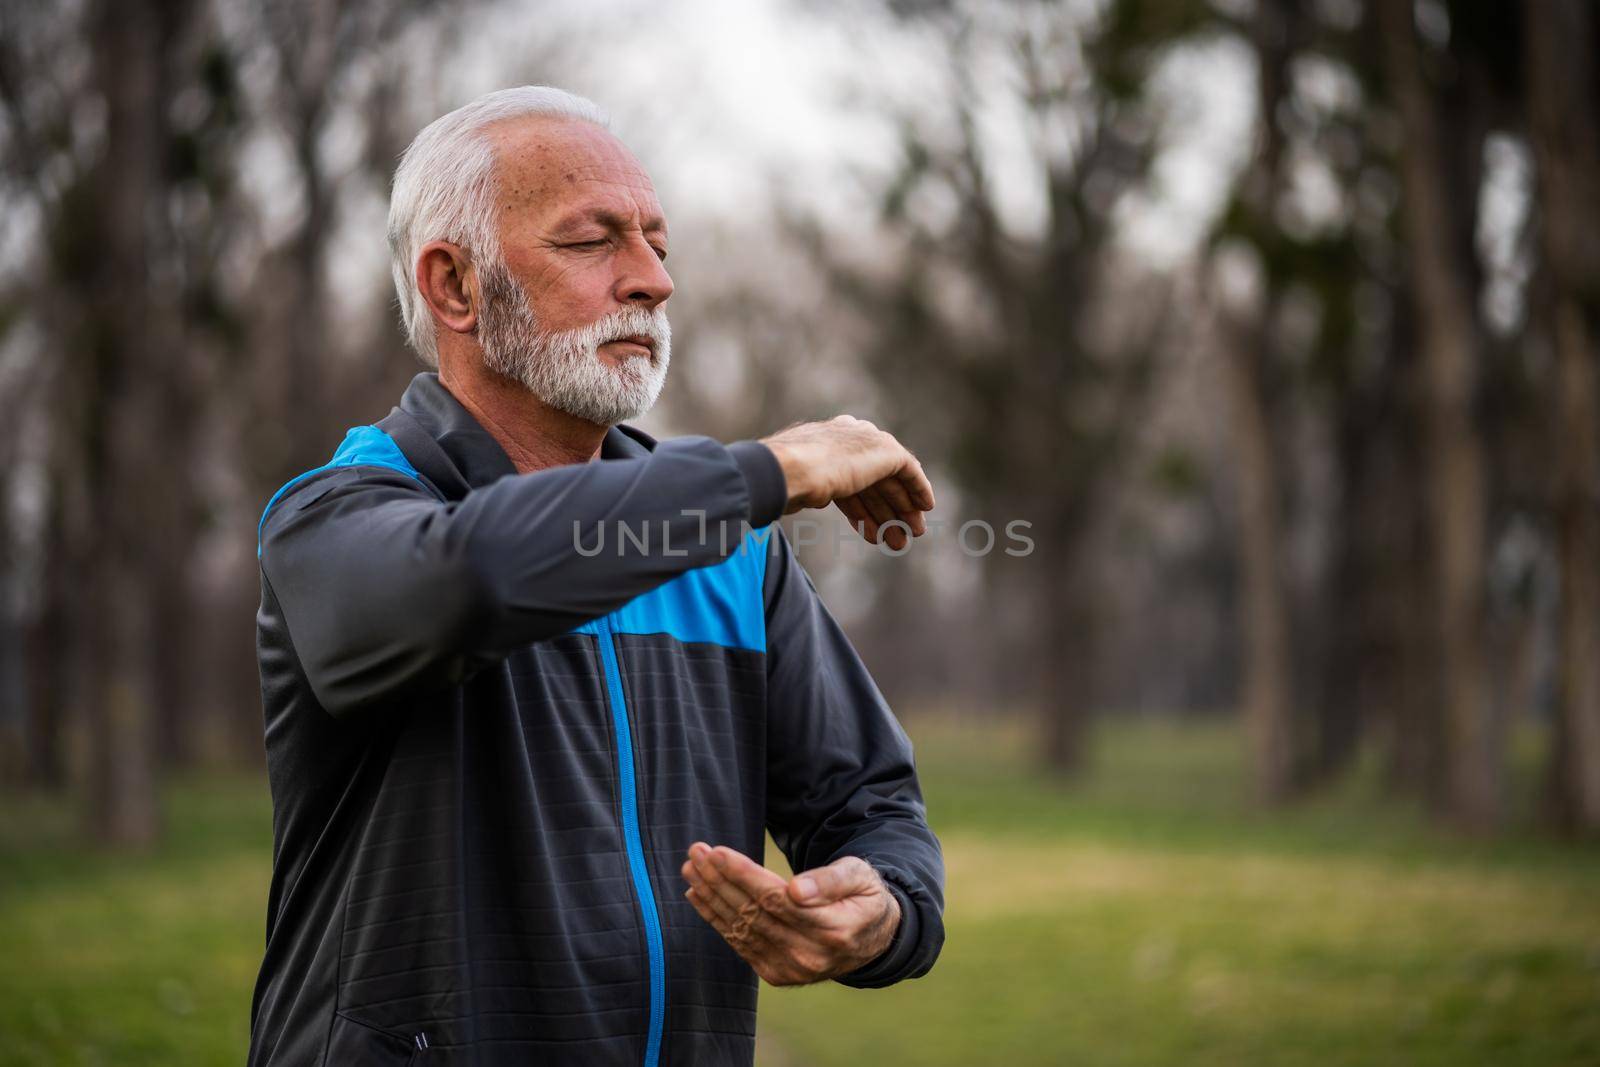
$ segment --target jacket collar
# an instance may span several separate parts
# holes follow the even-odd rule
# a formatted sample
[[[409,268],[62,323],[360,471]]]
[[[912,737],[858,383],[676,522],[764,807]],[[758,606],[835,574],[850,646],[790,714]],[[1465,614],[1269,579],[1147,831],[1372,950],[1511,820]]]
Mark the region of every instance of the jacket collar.
[[[514,464],[496,440],[441,383],[436,372],[424,372],[416,375],[402,396],[399,407],[412,416],[437,444],[443,455],[453,470],[448,472],[422,469],[438,484],[464,480],[466,487],[476,488],[516,472]],[[645,456],[654,449],[656,442],[652,436],[632,426],[621,424],[610,428],[603,440],[599,458],[604,460]]]

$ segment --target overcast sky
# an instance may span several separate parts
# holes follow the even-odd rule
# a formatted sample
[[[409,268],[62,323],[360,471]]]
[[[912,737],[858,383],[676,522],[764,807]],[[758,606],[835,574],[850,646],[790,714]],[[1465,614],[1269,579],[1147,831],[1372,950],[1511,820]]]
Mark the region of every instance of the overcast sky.
[[[613,113],[614,127],[650,167],[670,217],[694,222],[764,209],[778,180],[790,195],[860,209],[838,195],[850,170],[884,168],[894,155],[885,105],[915,106],[934,89],[926,39],[900,29],[865,5],[849,5],[850,19],[823,16],[814,6],[768,0],[687,0],[653,5],[624,0],[564,0],[554,4],[493,6],[478,17],[489,30],[472,39],[457,75],[441,86],[444,108],[497,86],[524,79],[552,80],[595,99]],[[1188,251],[1219,204],[1229,175],[1244,159],[1253,109],[1253,71],[1242,46],[1222,44],[1184,50],[1168,59],[1156,81],[1163,104],[1172,114],[1170,148],[1158,166],[1155,198],[1132,205],[1124,220],[1129,244],[1154,265],[1168,265]],[[1026,167],[1007,174],[1003,165],[995,183],[1009,222],[1024,229],[1043,206]],[[1007,140],[1022,137],[998,114],[990,122],[1003,161]]]

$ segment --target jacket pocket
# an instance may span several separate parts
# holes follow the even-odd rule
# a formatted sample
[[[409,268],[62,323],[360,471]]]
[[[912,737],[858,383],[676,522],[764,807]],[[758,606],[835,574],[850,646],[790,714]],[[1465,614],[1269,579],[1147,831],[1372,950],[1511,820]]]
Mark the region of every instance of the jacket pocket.
[[[323,1063],[327,1067],[408,1067],[422,1062],[427,1050],[427,1039],[423,1034],[407,1035],[371,1026],[341,1013],[336,1013]]]

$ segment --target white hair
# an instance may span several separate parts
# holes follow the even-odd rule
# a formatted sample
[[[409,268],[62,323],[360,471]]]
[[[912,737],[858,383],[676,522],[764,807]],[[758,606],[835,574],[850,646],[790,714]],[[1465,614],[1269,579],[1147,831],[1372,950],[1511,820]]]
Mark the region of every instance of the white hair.
[[[493,91],[433,121],[418,134],[402,155],[393,180],[387,230],[393,276],[407,341],[426,365],[438,366],[435,323],[414,282],[416,259],[424,244],[441,239],[459,245],[481,266],[501,263],[496,210],[497,181],[495,148],[484,134],[485,128],[508,119],[541,116],[575,119],[607,129],[609,120],[603,109],[588,99],[554,87],[525,86]]]

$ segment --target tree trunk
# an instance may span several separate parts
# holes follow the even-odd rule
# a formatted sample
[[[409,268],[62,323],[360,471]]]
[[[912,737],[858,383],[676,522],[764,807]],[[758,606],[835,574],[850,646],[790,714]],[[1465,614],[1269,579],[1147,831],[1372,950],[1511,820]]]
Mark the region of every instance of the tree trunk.
[[[1263,803],[1279,803],[1290,793],[1294,774],[1291,623],[1284,573],[1283,537],[1278,474],[1265,376],[1272,352],[1271,322],[1278,280],[1269,276],[1255,321],[1246,328],[1223,330],[1222,375],[1232,421],[1232,442],[1237,461],[1240,539],[1239,568],[1244,640],[1242,710],[1251,754],[1256,798]],[[1258,65],[1258,150],[1243,191],[1254,213],[1271,219],[1280,187],[1282,138],[1275,116],[1285,91],[1290,27],[1283,11],[1271,4],[1262,4],[1252,29]]]
[[[1043,761],[1050,773],[1064,777],[1079,775],[1088,764],[1094,693],[1096,634],[1092,591],[1078,559],[1081,553],[1059,544],[1041,544],[1039,564],[1046,571],[1049,595],[1043,599],[1045,616],[1032,622],[1037,636]]]
[[[105,246],[91,285],[92,320],[89,324],[85,479],[93,522],[89,531],[85,636],[94,683],[88,696],[90,831],[101,842],[122,848],[149,845],[159,829],[152,761],[148,628],[143,481],[154,468],[148,462],[156,406],[149,401],[159,386],[147,355],[154,316],[148,278],[150,244],[148,222],[161,128],[161,103],[155,90],[161,40],[153,10],[132,0],[103,0],[94,14],[94,52],[107,114],[105,155],[101,162],[98,230]]]
[[[1416,490],[1427,481],[1428,464],[1422,423],[1421,370],[1410,344],[1410,326],[1403,326],[1394,339],[1394,358],[1403,362],[1397,373],[1401,408],[1396,414],[1391,450],[1378,482],[1363,501],[1376,540],[1371,555],[1380,568],[1374,578],[1374,630],[1388,636],[1395,667],[1391,687],[1384,693],[1388,735],[1385,787],[1391,794],[1421,799],[1436,809],[1447,807],[1447,766],[1442,738],[1446,735],[1436,620],[1433,609],[1429,509]]]
[[[203,509],[196,502],[196,488],[192,478],[168,478],[147,487],[142,525],[145,531],[142,570],[148,589],[146,605],[146,656],[151,674],[154,754],[160,769],[177,770],[193,767],[197,757],[198,680],[207,661],[196,656],[198,604],[191,577],[198,532],[204,522]],[[154,387],[146,402],[167,429],[150,443],[147,459],[153,470],[181,471],[192,464],[197,451],[198,405],[192,402],[193,386],[186,345],[194,342],[190,336],[162,334],[160,348],[165,354],[150,384]]]
[[[158,836],[160,824],[155,785],[153,741],[144,612],[138,600],[143,584],[119,564],[101,568],[98,578],[111,595],[96,606],[100,616],[91,625],[100,657],[99,684],[91,695],[90,829],[100,843],[121,848],[141,848],[150,845]]]
[[[1401,164],[1405,234],[1413,286],[1417,296],[1424,368],[1430,517],[1436,588],[1434,606],[1445,707],[1449,813],[1464,826],[1484,829],[1498,820],[1500,782],[1492,728],[1484,640],[1485,495],[1483,461],[1473,416],[1478,341],[1474,304],[1453,237],[1447,176],[1443,171],[1436,103],[1424,75],[1414,28],[1411,0],[1383,0],[1378,9],[1392,94],[1399,108],[1404,134]]]
[[[26,628],[23,674],[27,681],[27,774],[30,785],[56,791],[66,785],[66,769],[62,743],[62,725],[68,706],[67,694],[76,647],[68,615],[72,601],[68,584],[66,509],[58,483],[46,528],[46,541],[40,546],[43,554],[39,611]]]
[[[1248,338],[1224,339],[1223,374],[1232,419],[1231,434],[1236,458],[1239,500],[1241,601],[1245,638],[1243,712],[1251,751],[1256,798],[1265,803],[1281,802],[1291,790],[1293,769],[1293,746],[1289,615],[1283,577],[1281,514],[1276,465],[1260,375],[1265,325],[1259,323]]]
[[[1527,88],[1541,212],[1540,240],[1551,275],[1548,314],[1557,364],[1555,401],[1561,591],[1558,743],[1552,766],[1560,819],[1574,828],[1589,832],[1600,830],[1600,522],[1595,491],[1600,487],[1600,432],[1598,428],[1595,309],[1600,308],[1600,237],[1593,214],[1600,206],[1600,135],[1591,96],[1595,83],[1591,56],[1595,40],[1593,9],[1588,0],[1544,0],[1524,6]]]
[[[152,676],[153,748],[156,761],[163,770],[181,770],[193,767],[196,760],[196,705],[192,697],[197,670],[193,659],[194,641],[189,622],[195,606],[188,590],[187,573],[193,526],[184,526],[174,531],[179,539],[161,550],[164,559],[152,562],[147,655]]]

